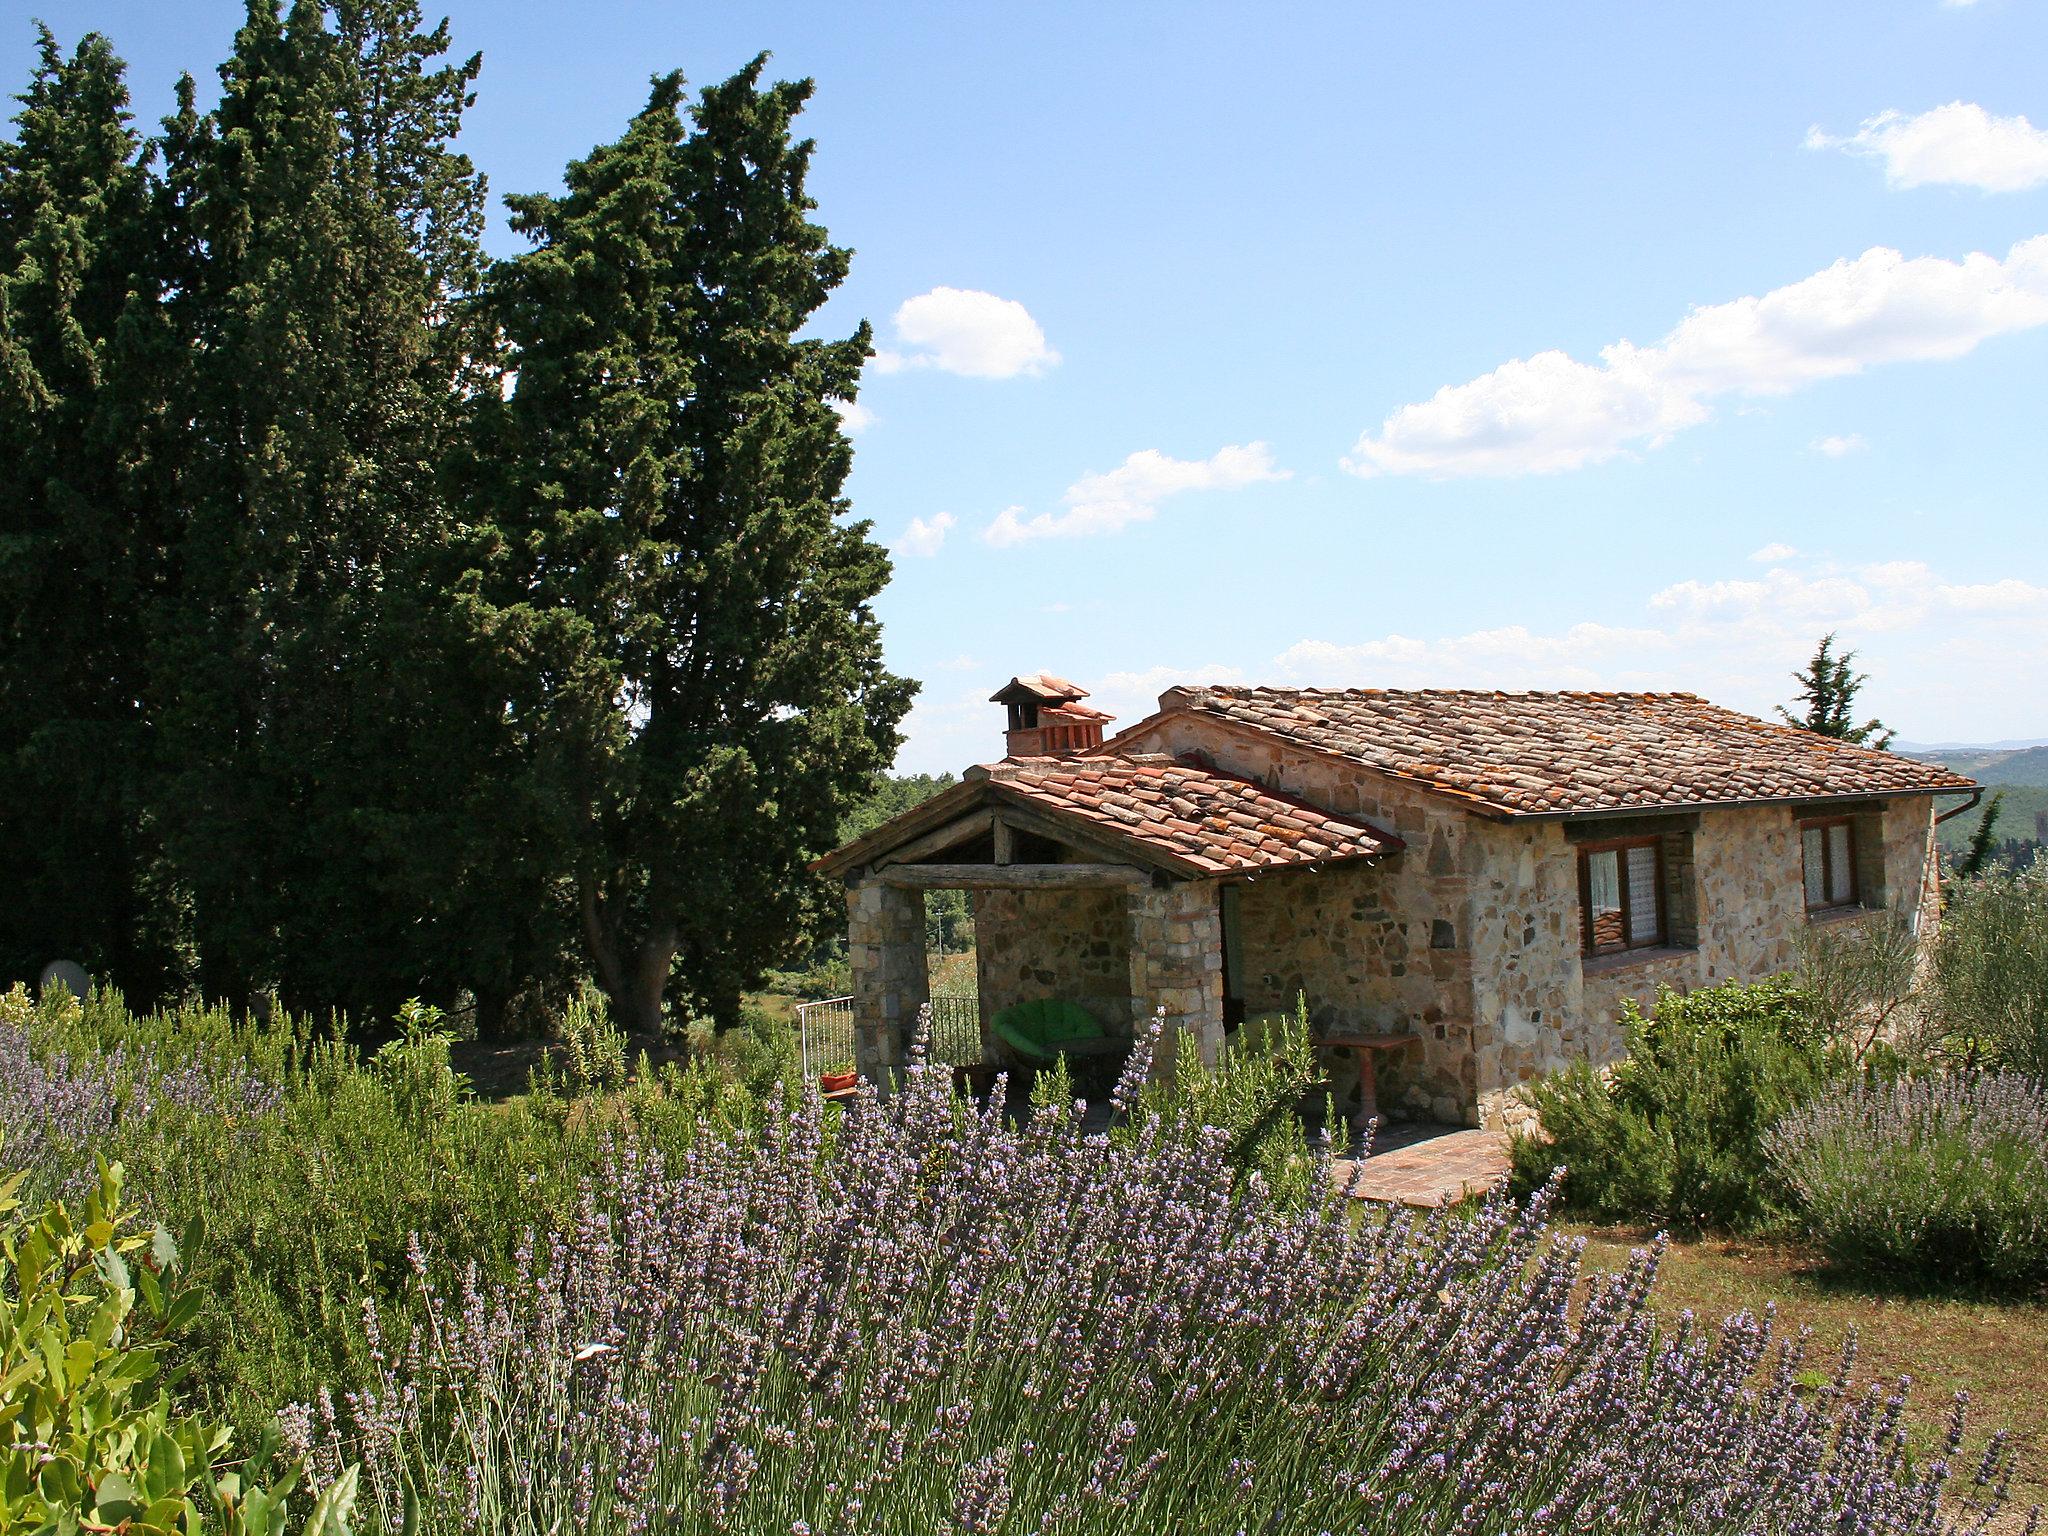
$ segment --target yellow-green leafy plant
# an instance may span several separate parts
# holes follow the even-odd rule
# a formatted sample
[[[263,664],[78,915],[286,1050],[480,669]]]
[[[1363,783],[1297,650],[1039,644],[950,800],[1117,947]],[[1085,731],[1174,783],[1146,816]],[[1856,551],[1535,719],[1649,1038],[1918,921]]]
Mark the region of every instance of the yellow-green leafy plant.
[[[279,1458],[275,1436],[265,1438],[248,1458],[234,1457],[231,1431],[204,1417],[180,1411],[172,1399],[169,1342],[201,1307],[201,1292],[184,1285],[178,1244],[162,1229],[145,1238],[121,1206],[121,1167],[102,1160],[77,1218],[61,1200],[22,1217],[19,1172],[0,1184],[0,1536],[118,1531],[130,1536],[190,1536],[210,1530],[233,1536],[280,1536],[290,1528],[310,1536],[346,1536],[355,1497],[355,1473],[346,1471],[312,1499],[304,1521],[287,1526],[288,1502],[302,1477],[300,1465]]]
[[[607,1001],[601,990],[588,984],[569,1002],[562,1021],[561,1031],[572,1079],[582,1093],[613,1093],[623,1087],[626,1077],[625,1036],[610,1021]]]

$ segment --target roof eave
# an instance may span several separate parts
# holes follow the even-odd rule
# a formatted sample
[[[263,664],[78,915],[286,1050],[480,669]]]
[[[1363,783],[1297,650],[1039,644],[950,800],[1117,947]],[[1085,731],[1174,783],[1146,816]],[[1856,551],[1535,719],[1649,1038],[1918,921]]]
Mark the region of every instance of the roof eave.
[[[1557,809],[1538,811],[1521,811],[1503,807],[1491,807],[1495,818],[1508,821],[1589,820],[1688,813],[1698,811],[1784,805],[1821,804],[1832,801],[1861,801],[1973,793],[1982,786],[1971,784],[1826,792],[1714,800],[1670,802],[1589,809]]]

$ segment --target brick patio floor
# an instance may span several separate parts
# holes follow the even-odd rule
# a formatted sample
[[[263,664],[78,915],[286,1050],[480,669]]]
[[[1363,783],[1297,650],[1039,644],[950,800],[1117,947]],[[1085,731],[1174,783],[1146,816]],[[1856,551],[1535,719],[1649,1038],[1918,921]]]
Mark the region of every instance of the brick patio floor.
[[[1377,1202],[1427,1208],[1453,1203],[1468,1195],[1486,1193],[1504,1184],[1510,1171],[1505,1138],[1501,1133],[1439,1125],[1395,1124],[1384,1127],[1376,1138],[1373,1151],[1366,1159],[1341,1158],[1333,1161],[1332,1179],[1340,1190],[1350,1182],[1354,1168],[1362,1168],[1353,1197]]]

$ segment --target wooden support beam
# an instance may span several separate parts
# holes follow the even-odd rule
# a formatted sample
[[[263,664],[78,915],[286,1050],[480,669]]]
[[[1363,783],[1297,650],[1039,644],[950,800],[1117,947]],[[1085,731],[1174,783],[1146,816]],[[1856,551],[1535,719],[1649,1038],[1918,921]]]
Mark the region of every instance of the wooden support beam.
[[[1014,859],[1014,836],[1011,826],[1000,814],[994,816],[993,832],[994,846],[994,862],[1000,866],[1010,865]]]
[[[957,819],[892,849],[876,861],[877,867],[913,862],[956,845],[989,833],[994,822],[994,812],[985,809]]]
[[[1134,886],[1149,883],[1151,874],[1133,866],[1115,864],[1078,863],[1030,865],[946,864],[895,864],[877,871],[871,878],[883,884],[920,889],[1045,889]]]

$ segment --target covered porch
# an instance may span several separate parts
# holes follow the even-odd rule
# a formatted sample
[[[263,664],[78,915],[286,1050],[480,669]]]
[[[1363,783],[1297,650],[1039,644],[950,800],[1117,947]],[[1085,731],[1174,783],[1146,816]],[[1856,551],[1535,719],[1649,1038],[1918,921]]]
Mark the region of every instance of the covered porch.
[[[1221,1047],[1224,1024],[1220,903],[1213,881],[1188,879],[1063,838],[1026,812],[985,808],[935,828],[936,844],[925,858],[884,855],[847,881],[850,961],[857,1064],[862,1075],[886,1087],[907,1058],[911,1032],[929,996],[924,895],[937,888],[966,890],[973,906],[984,1060],[1007,1065],[1005,1047],[991,1036],[993,1021],[1016,1005],[1044,1000],[1076,1004],[1116,1039],[1131,1040],[1141,1016],[1166,1008],[1168,1049],[1185,1029],[1210,1061]]]
[[[1107,1036],[1128,1041],[1141,1021],[1163,1008],[1167,1027],[1155,1071],[1168,1072],[1183,1031],[1212,1063],[1242,1008],[1247,988],[1229,974],[1238,937],[1227,930],[1241,904],[1229,890],[1254,876],[1311,875],[1325,864],[1374,859],[1401,846],[1390,834],[1316,810],[1250,781],[1165,755],[1125,754],[1027,758],[971,769],[961,783],[819,862],[846,885],[856,1062],[862,1075],[887,1089],[904,1063],[919,1010],[931,995],[926,955],[925,896],[932,890],[964,889],[972,902],[985,1059],[996,1065],[1018,1065],[991,1025],[1019,1005],[1053,1001],[1085,1011]]]

